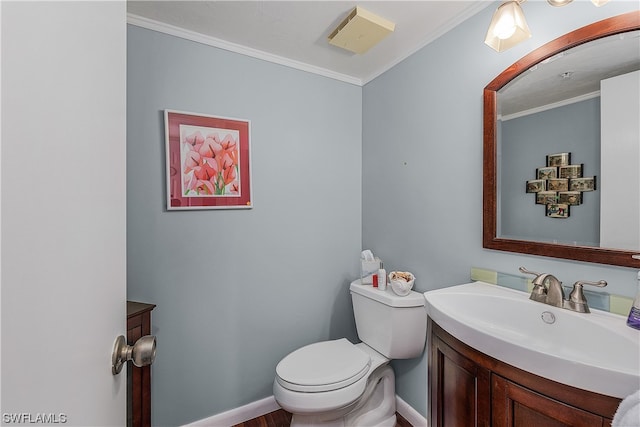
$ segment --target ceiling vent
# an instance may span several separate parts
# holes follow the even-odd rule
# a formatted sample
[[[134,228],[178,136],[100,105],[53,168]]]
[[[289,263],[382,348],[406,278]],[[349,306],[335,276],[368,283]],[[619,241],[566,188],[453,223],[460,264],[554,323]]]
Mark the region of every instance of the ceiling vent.
[[[358,6],[344,19],[328,38],[331,44],[358,54],[362,54],[366,52],[390,33],[394,31],[395,27],[394,23],[376,15]]]

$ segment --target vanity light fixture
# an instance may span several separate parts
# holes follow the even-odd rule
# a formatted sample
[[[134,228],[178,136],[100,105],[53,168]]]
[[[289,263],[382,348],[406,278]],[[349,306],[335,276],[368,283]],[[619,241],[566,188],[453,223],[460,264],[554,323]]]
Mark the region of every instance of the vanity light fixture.
[[[506,50],[531,37],[531,33],[525,19],[520,3],[526,0],[514,0],[506,2],[499,6],[493,16],[487,33],[485,39],[485,44],[499,52]]]
[[[495,12],[493,16],[487,33],[485,39],[485,44],[499,52],[506,50],[531,37],[531,33],[527,24],[520,4],[527,0],[510,0],[501,4]],[[562,7],[572,2],[574,0],[546,0],[550,5],[556,7]],[[590,0],[598,8],[611,0]]]
[[[552,6],[557,7],[561,7],[566,5],[572,2],[574,0],[547,0],[548,3]]]

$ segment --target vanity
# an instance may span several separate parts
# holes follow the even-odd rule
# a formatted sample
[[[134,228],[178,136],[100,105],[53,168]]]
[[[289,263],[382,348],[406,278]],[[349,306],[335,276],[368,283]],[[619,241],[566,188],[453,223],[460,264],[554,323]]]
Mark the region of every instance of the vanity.
[[[625,326],[625,317],[597,310],[586,313],[580,313],[530,300],[527,293],[482,282],[474,282],[424,293],[427,303],[429,364],[428,368],[431,426],[439,426],[609,426],[617,408],[623,398],[635,391],[640,383],[640,333]]]
[[[604,201],[612,194],[603,183],[615,181],[615,169],[627,171],[623,185],[636,198],[639,180],[628,172],[638,170],[637,163],[605,169],[605,160],[612,153],[604,147],[619,138],[593,132],[594,148],[567,145],[574,133],[543,134],[550,126],[536,122],[533,141],[527,139],[529,133],[511,131],[516,121],[525,129],[525,120],[541,120],[543,114],[559,117],[552,109],[580,104],[585,98],[602,109],[600,129],[618,128],[608,122],[609,116],[618,116],[607,111],[602,81],[630,75],[637,79],[638,59],[628,66],[615,58],[585,51],[592,48],[610,51],[631,43],[631,57],[638,54],[637,39],[640,28],[640,10],[592,23],[560,37],[529,53],[500,74],[485,87],[483,97],[483,248],[488,249],[640,269],[640,260],[631,257],[640,250],[638,240],[628,244],[608,235],[611,225],[621,228],[623,234],[634,236],[640,209],[630,211],[631,220],[627,225],[619,215],[610,221],[606,211],[613,203]],[[431,426],[609,426],[622,399],[637,390],[640,383],[640,333],[626,326],[625,317],[597,310],[579,313],[567,310],[563,305],[577,305],[573,302],[556,301],[558,306],[551,306],[523,292],[480,281],[427,292],[429,408]],[[600,59],[601,64],[616,63],[605,75],[592,76],[590,93],[573,93],[566,99],[552,99],[548,96],[561,92],[555,87],[546,88],[535,76],[546,71],[557,77],[555,66],[571,69],[581,64],[563,61],[580,56]],[[566,233],[572,229],[599,229],[598,235],[585,239],[583,233]],[[635,126],[630,146],[637,151],[640,137]],[[561,122],[562,129],[578,129],[579,125]],[[541,150],[542,141],[553,141],[556,145]],[[588,174],[592,187],[579,186]],[[596,151],[593,160],[586,160],[588,150]],[[518,156],[507,154],[518,143]],[[516,111],[509,106],[519,103],[526,104]],[[516,193],[507,193],[512,182]],[[590,224],[579,222],[591,216]]]
[[[538,427],[575,425],[596,427],[609,426],[621,399],[615,398],[565,385],[530,373],[502,362],[467,345],[450,334],[430,319],[428,325],[429,336],[431,341],[429,371],[431,404],[430,415],[433,426],[534,426]]]
[[[638,170],[637,155],[628,155],[631,164],[605,167],[618,137],[592,129],[587,139],[572,131],[584,127],[568,120],[555,120],[561,133],[544,133],[553,127],[541,119],[564,117],[558,108],[597,111],[590,119],[598,129],[619,128],[608,121],[621,115],[608,111],[607,99],[627,99],[626,94],[606,95],[603,82],[628,76],[637,80],[639,59],[627,60],[638,56],[638,34],[640,30],[640,11],[634,11],[587,25],[535,49],[502,72],[485,87],[483,97],[483,248],[488,249],[640,269],[640,260],[631,257],[640,251],[640,239],[628,243],[616,237],[616,226],[626,235],[637,236],[639,203],[626,203],[632,220],[625,224],[619,214],[611,220],[607,208],[616,203],[606,202],[612,193],[605,185],[616,180],[616,169],[626,171],[618,188],[627,188],[634,199],[640,182],[630,171]],[[490,427],[517,426],[609,426],[622,399],[636,391],[640,384],[640,332],[626,326],[626,317],[589,308],[582,294],[582,285],[605,286],[605,282],[577,282],[569,299],[565,299],[559,280],[545,284],[548,274],[537,275],[530,293],[479,281],[425,292],[428,321],[428,410],[431,427],[485,426]],[[563,84],[579,76],[556,71],[574,70],[595,57],[603,65],[616,65],[582,83],[590,87],[589,93],[573,92],[564,99],[550,98],[562,92],[539,77],[565,78]],[[640,137],[634,120],[630,147],[638,154]],[[616,57],[607,53],[628,47],[631,53]],[[625,86],[621,91],[637,94],[633,87]],[[590,147],[578,143],[585,139],[594,140]],[[599,230],[590,237],[585,237],[584,230]],[[579,62],[565,62],[577,57],[587,58]],[[543,141],[556,144],[543,148]],[[617,161],[626,156],[615,155]]]

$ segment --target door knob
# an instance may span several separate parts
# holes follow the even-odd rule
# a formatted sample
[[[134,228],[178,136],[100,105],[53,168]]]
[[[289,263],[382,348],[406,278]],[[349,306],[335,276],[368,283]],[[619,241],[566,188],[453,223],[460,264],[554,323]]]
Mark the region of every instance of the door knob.
[[[115,341],[112,356],[112,374],[115,375],[119,374],[123,366],[127,361],[131,360],[135,366],[140,367],[151,365],[155,359],[156,351],[156,337],[151,335],[147,335],[140,338],[136,341],[134,345],[127,345],[124,335],[119,335]]]

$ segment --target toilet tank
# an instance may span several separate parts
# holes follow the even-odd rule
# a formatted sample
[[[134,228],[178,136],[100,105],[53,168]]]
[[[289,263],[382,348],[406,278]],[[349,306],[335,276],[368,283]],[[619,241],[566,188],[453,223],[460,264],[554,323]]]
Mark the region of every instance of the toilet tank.
[[[406,359],[420,356],[424,348],[426,340],[427,316],[424,295],[413,291],[408,295],[403,297],[396,295],[389,286],[385,291],[381,291],[371,285],[362,285],[359,279],[351,283],[350,288],[357,331],[360,340],[378,352],[390,359]]]

